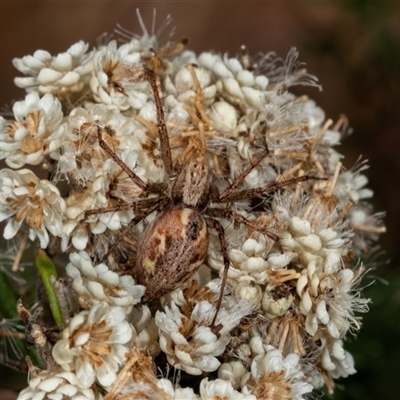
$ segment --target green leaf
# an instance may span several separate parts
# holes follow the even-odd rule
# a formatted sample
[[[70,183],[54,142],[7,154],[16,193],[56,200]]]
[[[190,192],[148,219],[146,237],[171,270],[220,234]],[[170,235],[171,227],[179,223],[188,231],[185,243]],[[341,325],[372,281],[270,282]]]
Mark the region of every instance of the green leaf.
[[[1,317],[9,319],[18,318],[18,313],[16,307],[17,300],[19,296],[17,294],[12,287],[5,273],[0,270],[0,313]]]
[[[45,289],[49,299],[50,308],[55,322],[58,326],[63,323],[63,318],[61,309],[57,295],[56,291],[51,281],[51,276],[54,276],[56,280],[58,277],[58,275],[56,268],[53,262],[47,255],[43,250],[39,250],[36,257],[36,265],[38,269]]]

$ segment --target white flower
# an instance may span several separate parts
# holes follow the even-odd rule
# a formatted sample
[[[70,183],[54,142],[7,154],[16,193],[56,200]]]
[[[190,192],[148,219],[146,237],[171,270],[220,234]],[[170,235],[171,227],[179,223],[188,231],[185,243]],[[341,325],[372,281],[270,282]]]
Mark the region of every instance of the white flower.
[[[63,224],[62,247],[65,251],[71,243],[76,250],[86,250],[89,239],[93,234],[98,237],[106,232],[113,231],[117,231],[128,224],[133,219],[134,215],[130,208],[119,211],[104,212],[85,218],[85,211],[114,206],[114,200],[125,196],[115,196],[122,191],[126,197],[132,201],[141,191],[135,186],[129,178],[124,177],[121,184],[114,184],[113,177],[116,177],[115,181],[118,182],[122,174],[120,168],[115,168],[112,164],[111,160],[106,160],[102,169],[98,169],[93,178],[94,182],[87,182],[85,190],[71,190],[69,197],[67,199],[67,208],[65,214],[66,217]],[[95,247],[100,259],[102,251],[106,252],[110,243],[104,243],[105,248]],[[109,190],[111,185],[114,190]]]
[[[345,204],[350,200],[355,203],[358,203],[361,199],[371,198],[373,195],[373,191],[370,189],[364,187],[368,182],[366,175],[359,173],[364,170],[368,169],[368,165],[364,162],[360,162],[350,170],[343,172],[339,175],[337,184],[335,190],[335,195]]]
[[[313,262],[322,270],[326,272],[334,272],[340,270],[341,266],[341,257],[347,254],[349,250],[348,245],[351,232],[342,231],[341,226],[336,226],[330,222],[335,220],[335,212],[331,214],[322,204],[320,207],[314,206],[314,212],[319,214],[315,214],[308,218],[303,219],[297,215],[287,219],[284,216],[285,211],[280,208],[282,218],[288,222],[288,230],[282,234],[280,241],[284,251],[288,253],[295,254],[291,262],[301,269]],[[314,216],[320,218],[321,224],[317,229],[312,229],[311,226]]]
[[[67,179],[80,186],[84,186],[89,181],[93,181],[99,169],[101,170],[105,161],[110,158],[99,145],[99,132],[107,144],[118,154],[129,150],[135,157],[141,148],[137,135],[143,135],[141,126],[130,119],[119,113],[116,109],[111,106],[103,104],[97,104],[86,108],[81,107],[75,108],[71,111],[68,117],[68,132],[59,139],[60,143],[57,147],[57,151],[51,153],[51,157],[56,160],[62,159],[58,149],[61,145],[66,145],[63,151],[68,149],[73,146],[75,151],[69,156],[73,158],[72,165],[76,165],[75,169],[70,166],[59,166],[59,171],[67,175]],[[136,157],[129,166],[133,168],[135,164]]]
[[[176,385],[173,385],[172,382],[167,379],[159,379],[157,382],[157,387],[163,390],[167,397],[166,396],[165,400],[173,400],[200,400],[200,397],[194,393],[193,389],[189,387],[185,388],[182,388]],[[164,400],[163,398],[154,397],[154,393],[151,399]]]
[[[107,265],[101,264],[94,266],[88,254],[84,252],[72,253],[70,256],[70,262],[66,268],[67,275],[73,279],[72,286],[74,291],[78,297],[79,302],[82,308],[86,309],[90,308],[93,304],[100,302],[104,302],[112,306],[118,306],[123,308],[126,314],[130,313],[134,305],[139,303],[145,291],[145,287],[140,285],[136,285],[132,276],[127,275],[119,276],[117,273],[110,270]]]
[[[232,361],[228,363],[223,363],[218,370],[218,378],[222,379],[226,381],[230,381],[234,389],[238,389],[240,385],[240,381],[247,371],[245,367],[241,361]]]
[[[256,356],[251,365],[251,372],[246,375],[242,380],[243,392],[252,394],[259,398],[267,398],[267,396],[281,397],[296,400],[304,399],[303,395],[312,392],[312,386],[304,381],[304,376],[299,363],[299,356],[293,353],[284,357],[279,350],[269,346],[268,352],[264,355]]]
[[[0,171],[0,220],[9,219],[4,231],[4,237],[7,239],[14,237],[24,221],[29,229],[29,236],[32,241],[38,236],[42,248],[46,248],[49,241],[49,232],[55,236],[60,236],[62,231],[62,220],[64,216],[65,208],[65,203],[56,187],[47,180],[41,180],[32,172],[26,169],[15,171],[8,169],[4,169]]]
[[[79,379],[74,373],[61,370],[57,370],[53,371],[42,371],[36,376],[30,379],[29,386],[19,393],[18,400],[58,399],[85,400],[100,400],[103,398],[100,393],[98,393],[96,389],[81,387]]]
[[[306,316],[305,327],[306,331],[312,336],[316,334],[318,329],[322,329],[327,331],[331,337],[336,339],[343,338],[349,329],[356,331],[360,329],[360,318],[354,316],[354,312],[367,312],[369,299],[361,299],[359,294],[355,289],[358,283],[360,270],[355,273],[350,269],[346,269],[331,273],[324,273],[316,268],[314,263],[310,263],[307,268],[297,282],[297,292],[300,297],[300,312]]]
[[[123,309],[119,307],[113,307],[100,303],[96,303],[87,311],[82,311],[71,319],[68,326],[62,333],[62,338],[54,345],[52,354],[55,361],[66,371],[75,371],[80,383],[84,387],[89,387],[96,381],[104,387],[110,386],[114,382],[119,367],[125,360],[124,356],[128,351],[127,344],[133,336],[133,329],[125,319],[126,315]]]
[[[283,290],[280,286],[275,287],[273,286],[267,286],[262,298],[262,308],[265,313],[265,315],[271,319],[273,319],[277,316],[281,316],[285,314],[293,304],[293,295],[288,291]]]
[[[259,285],[255,284],[253,280],[249,279],[250,280],[246,280],[242,279],[238,284],[233,287],[232,295],[236,300],[238,302],[245,302],[251,305],[253,311],[258,311],[261,306],[261,301],[263,296],[261,287]]]
[[[71,112],[68,122],[71,141],[74,152],[75,162],[59,166],[59,176],[65,174],[67,180],[74,184],[66,200],[67,204],[66,217],[63,226],[63,237],[62,246],[65,251],[71,243],[77,251],[85,249],[92,234],[99,235],[109,231],[117,231],[129,223],[133,217],[132,211],[128,209],[118,212],[105,212],[100,214],[92,215],[84,221],[85,211],[120,204],[121,199],[131,203],[142,192],[100,146],[98,134],[101,134],[103,139],[137,175],[144,177],[145,170],[139,167],[135,168],[141,148],[139,136],[143,135],[143,130],[140,126],[121,114],[116,110],[104,105],[94,105],[88,110],[81,108],[76,108]],[[54,153],[51,158],[61,160],[58,153]],[[77,168],[69,168],[75,164]]]
[[[98,223],[90,224],[87,222],[81,223],[80,221],[84,219],[84,210],[92,207],[94,200],[94,193],[90,190],[92,185],[89,185],[89,189],[84,191],[72,190],[66,200],[66,213],[65,211],[66,218],[64,221],[62,229],[62,240],[61,247],[63,251],[67,251],[71,242],[75,250],[85,250],[87,246],[92,229],[96,228],[97,233],[105,230],[106,228],[103,223]]]
[[[204,68],[210,70],[214,74],[218,91],[233,104],[240,104],[243,108],[248,107],[262,108],[264,99],[263,91],[268,84],[268,79],[264,76],[255,77],[253,73],[244,69],[238,59],[234,58],[222,57],[219,55],[208,53],[203,53],[198,56],[199,65]]]
[[[8,165],[13,168],[19,168],[26,164],[36,165],[40,164],[48,153],[54,150],[55,144],[55,140],[60,134],[58,131],[61,125],[63,116],[61,108],[61,104],[58,99],[49,94],[39,98],[38,92],[33,92],[26,95],[25,100],[14,103],[13,110],[15,120],[4,120],[1,116],[0,123],[0,159],[5,158]]]
[[[32,56],[25,56],[22,58],[15,58],[12,65],[28,77],[17,77],[14,81],[16,85],[29,91],[36,90],[41,94],[50,93],[61,97],[71,93],[81,91],[87,82],[92,68],[91,59],[92,53],[87,53],[88,44],[80,41],[70,47],[67,51],[56,56],[52,56],[47,51],[41,50],[36,51]]]
[[[219,101],[214,103],[210,115],[210,119],[212,122],[214,127],[217,131],[222,133],[226,136],[232,136],[236,131],[238,123],[238,119],[237,112],[234,107],[230,104],[226,102]]]
[[[168,104],[173,105],[172,101],[175,100],[188,106],[192,106],[192,99],[197,95],[196,90],[197,84],[201,90],[205,105],[212,104],[214,103],[214,99],[216,92],[216,87],[212,83],[211,77],[209,71],[198,67],[191,69],[189,69],[187,64],[181,67],[176,74],[173,87],[172,82],[166,81],[166,87],[169,92],[173,94],[173,96],[169,96],[168,100]],[[188,116],[187,112],[185,116]]]
[[[209,381],[207,377],[201,381],[200,386],[200,392],[201,400],[213,400],[217,399],[236,400],[257,400],[257,397],[251,394],[244,394],[240,393],[233,388],[230,382],[221,379],[217,379],[213,381]]]
[[[158,331],[155,319],[151,314],[150,308],[145,305],[141,305],[133,308],[132,312],[128,318],[129,322],[131,322],[137,333],[137,337],[135,339],[135,345],[140,349],[145,349],[148,354],[155,357],[160,351]]]
[[[356,371],[354,367],[354,360],[350,353],[349,353],[343,349],[343,340],[325,339],[323,337],[321,350],[322,348],[321,366],[327,371],[332,378],[347,377],[347,376],[355,373]]]
[[[135,109],[140,109],[146,102],[148,97],[144,89],[149,85],[144,75],[144,69],[141,63],[141,56],[139,52],[131,52],[131,47],[129,43],[123,45],[118,48],[116,41],[112,41],[105,47],[94,53],[93,60],[93,75],[90,81],[90,86],[97,101],[106,104],[111,104],[121,110],[126,110],[131,107]]]
[[[205,299],[197,302],[192,310],[189,305],[191,300],[184,297],[179,288],[171,296],[166,296],[169,300],[169,305],[164,305],[165,312],[157,312],[155,318],[159,330],[161,350],[166,353],[168,362],[176,368],[181,369],[193,375],[199,375],[203,372],[210,372],[215,370],[220,366],[220,362],[217,358],[224,350],[230,339],[230,333],[240,322],[242,318],[251,313],[252,308],[251,304],[244,302],[237,303],[234,299],[228,296],[224,298],[223,306],[219,309],[215,322],[212,324],[217,309]],[[201,289],[198,294],[202,292],[214,293],[219,291],[219,283],[211,280],[207,286]],[[177,299],[181,306],[177,305],[173,299]],[[214,333],[214,327],[219,328]],[[193,292],[192,297],[196,298]]]
[[[353,240],[353,246],[355,251],[358,256],[369,254],[373,242],[377,240],[380,234],[386,232],[386,228],[382,221],[385,215],[384,212],[373,213],[372,206],[369,204],[363,202],[355,205],[350,209],[348,216],[351,227],[356,231]]]
[[[241,226],[239,230],[234,228],[230,223],[225,230],[225,236],[227,241],[231,246],[229,253],[229,257],[231,262],[231,266],[228,272],[228,284],[235,287],[242,278],[247,281],[250,279],[255,283],[259,285],[266,284],[269,279],[269,275],[268,271],[270,267],[268,261],[268,254],[271,250],[271,245],[270,240],[265,237],[261,236],[257,239],[251,238],[246,238],[246,228]],[[219,245],[218,240],[212,236],[208,252],[209,258],[209,263],[212,268],[219,270],[221,275],[224,268],[222,255],[219,249]],[[290,258],[286,258],[280,263],[283,268],[290,262]]]
[[[333,380],[341,377],[344,378],[356,373],[354,366],[354,360],[351,354],[343,349],[343,340],[338,340],[327,337],[323,337],[321,340],[321,346],[314,349],[314,351],[318,354],[319,368],[310,375],[307,380],[315,388],[320,388],[325,384],[330,394],[334,393],[334,387],[335,385]]]
[[[160,348],[167,354],[168,362],[176,368],[181,369],[193,375],[199,375],[205,372],[210,372],[215,370],[219,367],[220,363],[216,357],[220,355],[224,350],[226,345],[229,341],[229,334],[219,335],[215,334],[209,326],[211,320],[207,321],[197,318],[200,314],[204,318],[203,307],[208,308],[205,312],[207,317],[212,319],[212,314],[216,310],[208,303],[204,301],[198,304],[193,311],[193,318],[189,320],[185,315],[181,313],[178,307],[172,301],[170,307],[165,307],[165,312],[157,312],[155,319],[159,329],[160,339]],[[188,334],[191,338],[185,338]]]

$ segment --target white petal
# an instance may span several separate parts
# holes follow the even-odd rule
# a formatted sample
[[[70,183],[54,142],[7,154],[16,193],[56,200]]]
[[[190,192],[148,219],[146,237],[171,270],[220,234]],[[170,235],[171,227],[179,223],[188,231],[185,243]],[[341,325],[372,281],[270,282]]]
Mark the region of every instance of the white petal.
[[[88,234],[86,229],[82,227],[83,228],[78,228],[75,232],[72,238],[72,243],[76,250],[83,250],[86,248],[88,241]]]
[[[317,332],[318,328],[318,320],[315,314],[311,314],[311,313],[307,315],[306,321],[305,328],[308,334],[312,336]]]
[[[316,310],[317,316],[320,321],[325,325],[329,322],[329,315],[326,308],[326,304],[324,300],[321,300],[317,305]]]
[[[247,87],[242,87],[242,92],[246,101],[252,106],[256,108],[261,108],[263,105],[264,97],[262,92],[256,89],[251,88]]]
[[[62,379],[58,377],[48,377],[40,382],[40,383],[37,387],[37,388],[46,392],[50,392],[55,390],[60,384],[62,381]]]
[[[114,330],[112,335],[111,336],[110,341],[116,342],[117,343],[124,344],[128,342],[132,337],[133,333],[132,327],[127,321],[123,321],[118,324],[118,327]],[[123,310],[122,308],[119,309]]]
[[[8,210],[0,209],[0,222],[5,220],[6,219],[10,217],[16,213],[16,211],[12,210]]]
[[[329,333],[333,338],[338,339],[340,338],[340,333],[335,323],[331,319],[327,325],[327,328]]]
[[[59,340],[54,346],[52,351],[52,355],[55,361],[62,366],[63,366],[72,362],[73,360],[73,356],[71,352],[67,341],[65,340]]]
[[[233,78],[233,74],[232,73],[226,66],[222,61],[218,61],[214,63],[213,67],[213,71],[218,75],[221,77],[228,78]],[[231,80],[236,82],[236,80],[233,79]]]
[[[76,385],[66,384],[62,384],[64,385],[60,385],[57,389],[57,394],[62,394],[62,395],[67,397],[68,398],[79,399],[80,397],[84,400],[84,396],[76,395],[78,391],[78,389]]]
[[[253,73],[247,70],[242,70],[241,72],[240,70],[236,76],[236,78],[242,86],[253,86],[255,82]]]
[[[3,235],[5,239],[9,239],[13,238],[18,231],[20,227],[22,222],[17,222],[13,219],[10,219],[5,227]]]
[[[58,85],[72,86],[73,85],[79,82],[80,78],[80,76],[78,73],[71,71],[64,76],[64,77],[58,81]]]
[[[93,383],[95,379],[95,372],[91,363],[86,359],[84,359],[83,363],[79,364],[77,368],[76,373],[79,383],[81,387],[89,388]]]
[[[267,77],[265,76],[260,76],[262,75],[258,76],[257,76],[255,80],[256,85],[260,87],[261,90],[265,90],[269,83],[269,81]]]
[[[307,315],[307,314],[311,309],[312,305],[312,301],[308,291],[305,291],[301,299],[300,307],[300,311],[304,314],[302,315]]]
[[[74,345],[77,346],[82,346],[89,341],[90,337],[90,333],[88,332],[83,332],[83,333],[76,335],[75,336],[75,341]]]
[[[309,221],[308,220],[304,220],[298,217],[292,217],[289,223],[290,228],[294,231],[294,232],[296,236],[307,236],[311,234],[311,226]]]
[[[114,382],[116,378],[116,372],[113,367],[113,366],[106,362],[103,363],[103,364],[96,369],[96,373],[97,377],[98,380],[101,385],[107,387],[111,386]]]
[[[87,287],[90,292],[94,298],[99,300],[106,301],[107,301],[108,297],[105,293],[104,290],[103,285],[98,282],[97,282],[89,281],[91,282],[87,282]]]
[[[71,70],[72,66],[72,58],[70,54],[66,53],[60,53],[54,58],[52,66],[58,71],[67,71]]]
[[[228,93],[229,94],[235,97],[237,97],[241,99],[243,97],[241,88],[240,88],[239,84],[236,80],[232,78],[229,78],[224,81],[224,87],[225,89]]]
[[[195,367],[199,368],[201,371],[206,372],[212,372],[217,370],[221,364],[221,363],[216,357],[208,356],[203,356],[199,358],[197,358],[195,363]]]
[[[336,367],[336,366],[331,360],[331,358],[329,354],[329,350],[325,347],[323,350],[322,357],[321,361],[322,367],[328,371],[331,371],[335,369]]]
[[[296,238],[297,242],[301,244],[303,246],[309,251],[313,252],[317,252],[322,249],[322,244],[321,240],[318,235],[313,234],[311,234],[307,236],[303,236]]]
[[[44,85],[50,84],[62,78],[62,73],[59,72],[52,69],[47,68],[43,68],[39,73],[37,80],[39,84]]]
[[[306,275],[302,275],[297,281],[296,286],[296,290],[297,294],[301,297],[303,292],[303,290],[306,286],[308,282],[308,279]]]
[[[333,343],[332,350],[332,355],[338,360],[344,360],[345,358],[345,352],[340,341],[336,341]]]

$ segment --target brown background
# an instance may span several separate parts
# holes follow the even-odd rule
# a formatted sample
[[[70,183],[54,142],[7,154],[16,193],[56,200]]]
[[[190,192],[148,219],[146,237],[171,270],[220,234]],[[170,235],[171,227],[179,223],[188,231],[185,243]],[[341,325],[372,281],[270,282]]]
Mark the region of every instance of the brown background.
[[[399,149],[400,137],[400,8],[397,2],[363,1],[354,0],[342,2],[317,1],[299,2],[276,1],[272,2],[190,2],[139,2],[129,1],[99,2],[95,1],[81,2],[0,2],[1,71],[0,90],[0,105],[10,105],[23,96],[23,92],[13,85],[13,78],[19,74],[11,64],[12,58],[31,54],[38,49],[44,49],[53,54],[64,51],[71,45],[81,39],[95,45],[97,36],[106,31],[111,33],[118,23],[133,32],[141,33],[134,9],[139,8],[147,27],[151,27],[153,8],[157,9],[157,28],[169,13],[173,18],[172,26],[177,26],[174,38],[178,40],[187,35],[190,39],[189,47],[198,52],[209,49],[234,55],[244,43],[252,54],[273,51],[284,58],[293,45],[300,50],[300,60],[306,62],[308,71],[316,75],[323,87],[322,93],[312,88],[296,89],[296,93],[308,93],[326,112],[327,118],[337,119],[340,113],[346,114],[354,131],[353,135],[345,139],[339,151],[345,154],[344,165],[350,169],[361,154],[371,162],[367,174],[370,179],[369,187],[376,191],[373,200],[376,211],[387,211],[386,225],[389,231],[382,237],[381,246],[387,253],[378,260],[391,259],[390,265],[381,267],[383,271],[392,270],[389,276],[397,279],[400,266],[400,201],[400,153]]]

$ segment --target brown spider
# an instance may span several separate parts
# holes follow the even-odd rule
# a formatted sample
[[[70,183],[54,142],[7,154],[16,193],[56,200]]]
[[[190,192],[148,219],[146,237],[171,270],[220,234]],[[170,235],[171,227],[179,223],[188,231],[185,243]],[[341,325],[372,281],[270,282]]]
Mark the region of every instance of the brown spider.
[[[156,73],[152,70],[146,70],[146,75],[152,89],[157,112],[157,125],[162,161],[170,181],[168,185],[145,182],[128,167],[112,150],[103,139],[100,127],[98,127],[98,139],[101,147],[142,191],[143,198],[128,204],[86,211],[86,216],[130,209],[140,211],[124,229],[119,237],[110,247],[104,259],[111,253],[126,234],[137,224],[156,210],[160,213],[146,229],[140,242],[137,254],[136,273],[138,283],[146,287],[144,301],[152,301],[176,289],[189,279],[199,268],[206,256],[209,238],[208,227],[214,228],[218,234],[224,263],[224,270],[221,289],[212,323],[214,324],[223,299],[223,293],[230,264],[223,226],[216,218],[225,218],[243,224],[275,241],[279,240],[278,236],[253,224],[243,216],[227,207],[231,203],[264,196],[283,187],[308,180],[310,176],[302,176],[278,183],[274,183],[265,187],[241,190],[236,190],[247,176],[268,154],[267,146],[252,163],[221,193],[211,183],[204,153],[192,158],[185,164],[179,166],[173,165],[170,142],[164,118],[164,114],[158,87]],[[156,193],[157,197],[148,197]]]

